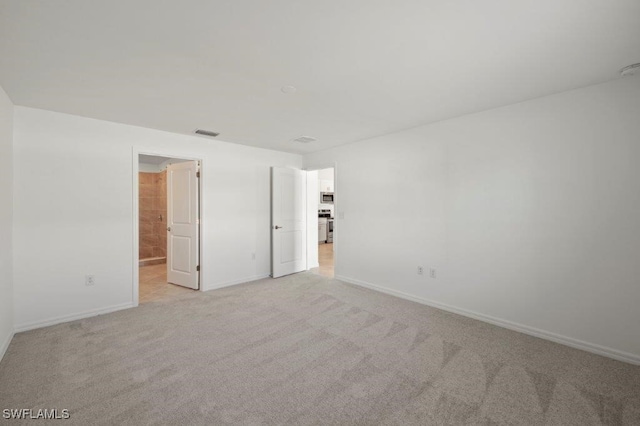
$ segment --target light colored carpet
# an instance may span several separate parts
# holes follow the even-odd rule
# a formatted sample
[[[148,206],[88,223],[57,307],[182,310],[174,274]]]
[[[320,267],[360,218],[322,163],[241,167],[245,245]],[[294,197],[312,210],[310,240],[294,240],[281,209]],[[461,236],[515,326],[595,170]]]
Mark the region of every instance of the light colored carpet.
[[[71,419],[60,424],[412,424],[551,424],[555,425],[640,424],[640,368],[573,349],[309,273],[304,273],[275,280],[269,279],[205,293],[193,292],[168,302],[150,303],[138,308],[17,334],[0,366],[0,408],[53,408],[70,410]]]

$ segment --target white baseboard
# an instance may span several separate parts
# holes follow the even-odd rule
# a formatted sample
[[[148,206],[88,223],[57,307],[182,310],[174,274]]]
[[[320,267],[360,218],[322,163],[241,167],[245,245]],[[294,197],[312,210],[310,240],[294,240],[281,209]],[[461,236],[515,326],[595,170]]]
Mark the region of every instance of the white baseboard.
[[[12,331],[6,338],[4,342],[0,345],[0,361],[2,360],[13,338],[14,334]]]
[[[215,283],[210,286],[203,286],[202,291],[209,291],[222,288],[231,286],[250,282],[266,278],[270,276],[269,274],[265,274],[261,275],[257,275],[236,280],[228,281],[220,283]]]
[[[134,307],[133,303],[129,302],[123,304],[115,305],[108,307],[91,310],[44,320],[35,321],[16,325],[15,330],[16,333],[49,326],[95,316],[113,312]]]
[[[453,313],[485,322],[494,325],[571,347],[625,362],[636,365],[640,365],[640,356],[634,354],[587,342],[528,326],[460,308],[427,299],[348,277],[336,275],[335,278],[342,281],[381,292]]]

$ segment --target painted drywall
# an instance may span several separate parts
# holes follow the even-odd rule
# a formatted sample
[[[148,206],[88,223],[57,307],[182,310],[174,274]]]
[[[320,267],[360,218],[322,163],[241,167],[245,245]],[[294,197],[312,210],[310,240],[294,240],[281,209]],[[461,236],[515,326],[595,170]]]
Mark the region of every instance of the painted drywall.
[[[190,160],[174,158],[169,158],[159,164],[155,164],[139,161],[138,166],[138,171],[148,173],[159,173],[165,170],[169,164],[182,163],[180,162],[190,161]]]
[[[318,175],[318,179],[321,180],[329,181],[333,182],[334,178],[334,172],[333,168],[327,168],[325,169],[321,169],[317,171]]]
[[[14,228],[15,324],[18,331],[54,322],[131,306],[133,287],[133,147],[165,156],[202,158],[204,257],[201,261],[204,289],[212,289],[267,276],[270,271],[270,166],[301,166],[302,158],[298,155],[266,150],[197,137],[175,134],[24,107],[15,107],[14,137],[14,181],[15,185]],[[96,285],[85,286],[85,274],[95,275]]]
[[[144,163],[140,163],[139,162],[138,167],[139,172],[150,173],[159,173],[162,171],[160,167],[160,165]]]
[[[305,156],[306,169],[336,161],[338,165],[340,246],[336,274],[343,279],[377,288],[523,331],[633,362],[640,362],[640,280],[637,267],[640,263],[640,166],[640,77],[631,77],[428,125]],[[417,275],[417,266],[426,268],[424,275]],[[436,278],[430,277],[429,268],[435,269]]]
[[[12,338],[14,329],[13,316],[13,267],[12,252],[13,198],[13,122],[14,106],[4,90],[0,86],[0,213],[0,358],[1,360]]]

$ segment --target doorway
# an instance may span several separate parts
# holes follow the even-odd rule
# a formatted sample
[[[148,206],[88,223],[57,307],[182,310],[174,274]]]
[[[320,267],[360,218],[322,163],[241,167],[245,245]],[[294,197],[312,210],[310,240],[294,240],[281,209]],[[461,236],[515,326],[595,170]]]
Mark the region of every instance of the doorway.
[[[137,182],[138,194],[138,248],[137,265],[138,279],[137,294],[134,293],[134,302],[137,295],[139,304],[167,301],[190,293],[199,287],[199,205],[200,193],[198,179],[198,161],[187,159],[145,154],[138,154]]]
[[[318,232],[317,237],[313,239],[317,245],[317,267],[312,267],[311,272],[330,278],[334,278],[335,274],[335,261],[334,242],[336,238],[336,229],[334,225],[336,200],[335,181],[335,169],[332,167],[309,172],[316,175],[317,179],[311,178],[310,182],[317,181],[316,185],[311,184],[309,189],[312,193],[311,197],[315,197],[313,204],[317,206],[312,212],[317,211],[316,220]]]

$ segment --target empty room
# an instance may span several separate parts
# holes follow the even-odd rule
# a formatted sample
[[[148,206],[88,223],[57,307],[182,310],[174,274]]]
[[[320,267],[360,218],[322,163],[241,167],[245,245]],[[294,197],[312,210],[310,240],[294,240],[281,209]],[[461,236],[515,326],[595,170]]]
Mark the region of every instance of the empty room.
[[[485,0],[314,1],[200,0],[168,1],[0,0],[0,413],[7,425],[41,421],[65,424],[374,425],[640,425],[640,2],[636,0]]]

